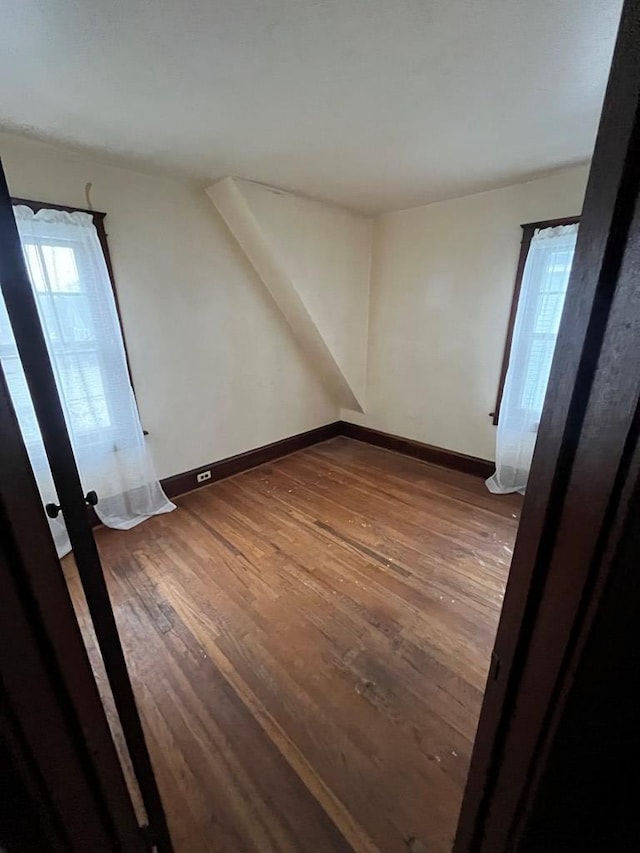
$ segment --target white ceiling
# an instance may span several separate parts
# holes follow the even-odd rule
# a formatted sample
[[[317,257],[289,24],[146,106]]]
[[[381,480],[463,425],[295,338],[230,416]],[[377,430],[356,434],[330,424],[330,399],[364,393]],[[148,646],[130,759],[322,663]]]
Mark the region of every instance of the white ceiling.
[[[590,157],[622,0],[245,0],[4,0],[0,38],[0,125],[95,151],[148,169],[175,172],[206,181],[231,174],[272,184],[364,210],[396,209],[501,185]]]

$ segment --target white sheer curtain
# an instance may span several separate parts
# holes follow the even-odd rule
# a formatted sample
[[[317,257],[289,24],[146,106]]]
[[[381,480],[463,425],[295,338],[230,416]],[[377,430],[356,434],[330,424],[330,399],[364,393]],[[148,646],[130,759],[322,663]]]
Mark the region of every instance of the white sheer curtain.
[[[578,224],[536,230],[527,255],[515,320],[510,356],[498,418],[496,453],[496,473],[486,481],[488,489],[493,493],[525,492],[534,449],[575,248]]]
[[[115,301],[103,252],[90,214],[43,209],[37,213],[25,206],[14,206],[14,212],[82,484],[84,491],[95,490],[100,498],[95,510],[104,525],[127,530],[150,516],[175,509],[162,491],[146,448],[130,380]],[[0,297],[0,358],[43,502],[58,502],[40,433],[4,303]],[[59,555],[69,552],[69,543],[61,514],[51,525]]]

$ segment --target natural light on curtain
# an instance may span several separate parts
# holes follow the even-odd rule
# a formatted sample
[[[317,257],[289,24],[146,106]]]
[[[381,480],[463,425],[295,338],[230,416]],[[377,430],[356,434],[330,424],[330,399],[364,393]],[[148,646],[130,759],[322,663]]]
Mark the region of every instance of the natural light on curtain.
[[[538,230],[534,233],[527,256],[518,303],[508,367],[498,419],[496,453],[496,472],[487,482],[488,489],[495,493],[524,492],[527,483],[547,386],[579,228],[576,224]]]
[[[90,214],[43,209],[37,213],[25,206],[14,206],[14,212],[83,488],[96,491],[100,499],[95,511],[105,525],[126,530],[156,513],[167,512],[175,508],[162,491],[147,451],[128,372],[123,341],[112,288],[103,252]],[[58,502],[39,429],[4,303],[0,296],[0,359],[43,502]],[[69,551],[69,544],[61,515],[50,523],[59,555]]]

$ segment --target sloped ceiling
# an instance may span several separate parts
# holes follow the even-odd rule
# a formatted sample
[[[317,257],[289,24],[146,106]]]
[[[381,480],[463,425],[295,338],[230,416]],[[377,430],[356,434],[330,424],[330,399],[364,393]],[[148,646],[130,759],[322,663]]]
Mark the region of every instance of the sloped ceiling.
[[[368,326],[372,222],[369,218],[272,188],[228,177],[208,188],[207,193],[289,325],[291,332],[340,405],[351,410],[364,411]]]
[[[66,0],[4,0],[0,33],[0,122],[2,126],[73,145],[139,166],[187,175],[207,183],[231,173],[362,210],[373,211],[396,209],[506,184],[590,157],[622,0],[302,0],[88,0],[70,5]]]

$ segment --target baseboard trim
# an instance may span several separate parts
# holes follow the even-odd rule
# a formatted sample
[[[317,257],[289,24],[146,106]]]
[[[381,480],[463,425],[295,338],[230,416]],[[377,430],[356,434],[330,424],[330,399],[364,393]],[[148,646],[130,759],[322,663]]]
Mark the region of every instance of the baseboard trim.
[[[161,483],[166,495],[171,499],[211,484],[215,482],[341,435],[443,467],[486,478],[493,474],[496,466],[490,461],[408,439],[344,421],[336,421],[296,435],[163,479]],[[211,478],[201,483],[197,482],[197,475],[207,470],[211,470]]]
[[[359,425],[342,421],[340,425],[340,434],[344,436],[403,454],[436,465],[484,478],[490,477],[495,472],[495,464],[491,461],[430,445],[414,440],[404,438]]]
[[[343,436],[386,449],[442,467],[459,471],[486,479],[494,473],[495,467],[493,462],[376,430],[345,421],[337,421],[322,426],[188,471],[165,478],[160,481],[166,495],[171,499],[206,486],[218,481],[338,436]],[[101,523],[92,507],[88,507],[88,514],[91,527],[98,527]],[[197,482],[197,474],[207,470],[211,470],[211,478],[201,483]]]
[[[208,486],[212,483],[269,462],[297,451],[335,437],[341,434],[341,423],[336,421],[308,431],[208,464],[202,465],[197,468],[161,480],[161,484],[167,496],[173,498],[193,490]],[[207,470],[211,470],[211,477],[200,484],[197,480],[197,475]]]

